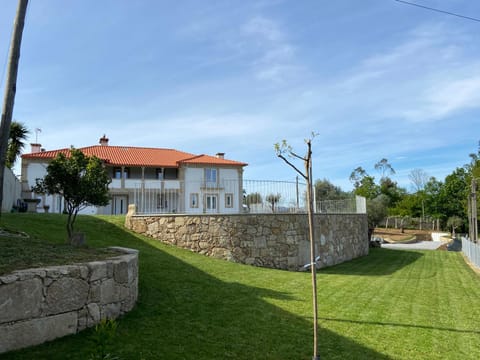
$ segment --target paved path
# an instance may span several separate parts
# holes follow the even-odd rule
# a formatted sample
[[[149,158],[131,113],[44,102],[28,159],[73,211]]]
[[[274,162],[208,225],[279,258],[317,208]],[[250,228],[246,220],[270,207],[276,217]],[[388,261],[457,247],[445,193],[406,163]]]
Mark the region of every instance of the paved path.
[[[382,244],[381,247],[383,248],[399,250],[435,250],[443,244],[441,241],[420,241],[420,242],[409,244]]]

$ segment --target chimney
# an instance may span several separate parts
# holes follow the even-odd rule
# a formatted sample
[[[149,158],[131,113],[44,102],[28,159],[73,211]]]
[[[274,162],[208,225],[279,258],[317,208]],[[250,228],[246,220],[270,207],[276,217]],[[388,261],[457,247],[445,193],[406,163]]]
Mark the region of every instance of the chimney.
[[[102,138],[101,137],[99,141],[100,145],[104,146],[108,146],[109,139],[105,137],[107,136],[104,134]]]
[[[37,153],[41,152],[42,148],[40,147],[43,145],[36,143],[32,143],[30,144],[31,146],[31,153],[34,154],[32,153]]]
[[[216,154],[216,157],[220,159],[224,159],[224,157],[225,153],[220,152]]]

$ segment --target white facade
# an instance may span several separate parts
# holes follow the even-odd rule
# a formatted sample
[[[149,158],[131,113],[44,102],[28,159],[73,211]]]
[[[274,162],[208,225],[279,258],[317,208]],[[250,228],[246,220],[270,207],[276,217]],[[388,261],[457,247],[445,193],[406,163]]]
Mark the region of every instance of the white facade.
[[[184,168],[185,180],[185,208],[187,213],[239,213],[242,208],[242,169],[236,169],[208,166],[203,167],[188,167]]]
[[[106,168],[112,178],[109,188],[111,199],[109,204],[104,207],[95,207],[91,206],[81,210],[80,214],[126,214],[129,204],[136,203],[138,213],[238,213],[242,211],[242,178],[243,170],[242,166],[232,165],[181,164],[178,168],[169,168],[168,179],[164,178],[165,168],[122,166],[120,172],[118,166],[107,166]],[[46,212],[44,205],[48,206],[48,212],[61,213],[64,209],[64,202],[61,196],[57,195],[49,196],[31,193],[31,189],[36,183],[36,179],[45,177],[48,163],[37,159],[22,159],[22,198],[36,198],[41,200],[37,207],[38,212]]]

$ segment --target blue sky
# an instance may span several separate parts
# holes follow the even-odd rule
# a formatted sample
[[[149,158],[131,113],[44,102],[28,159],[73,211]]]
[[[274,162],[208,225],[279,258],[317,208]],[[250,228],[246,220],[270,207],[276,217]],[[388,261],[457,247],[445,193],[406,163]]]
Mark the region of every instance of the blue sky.
[[[42,128],[37,140],[47,149],[95,145],[104,133],[113,145],[122,145],[172,148],[197,154],[225,152],[227,158],[247,162],[244,179],[292,180],[297,175],[274,154],[273,144],[285,139],[302,155],[305,150],[304,140],[313,130],[319,134],[313,141],[315,179],[326,178],[347,190],[352,189],[348,178],[354,168],[361,166],[378,178],[373,165],[386,157],[397,172],[393,179],[403,186],[410,187],[408,173],[417,167],[442,180],[457,167],[469,162],[468,154],[477,151],[480,120],[480,23],[401,4],[395,0],[213,1],[30,0],[23,39],[13,119],[24,122],[32,132],[29,142],[35,142],[34,128]],[[17,1],[3,1],[0,16],[0,68],[2,97],[5,83],[5,66]],[[421,4],[480,19],[480,2],[468,0],[416,0]]]

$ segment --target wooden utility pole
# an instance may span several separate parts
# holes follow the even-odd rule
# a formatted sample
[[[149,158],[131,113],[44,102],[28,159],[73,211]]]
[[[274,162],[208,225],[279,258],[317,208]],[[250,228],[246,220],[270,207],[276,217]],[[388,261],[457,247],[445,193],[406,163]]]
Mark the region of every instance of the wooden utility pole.
[[[10,47],[7,71],[7,75],[2,110],[0,129],[0,207],[3,201],[3,192],[5,165],[6,154],[8,145],[10,126],[12,119],[14,103],[16,91],[16,83],[17,77],[21,43],[28,0],[19,0]]]

